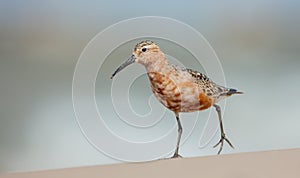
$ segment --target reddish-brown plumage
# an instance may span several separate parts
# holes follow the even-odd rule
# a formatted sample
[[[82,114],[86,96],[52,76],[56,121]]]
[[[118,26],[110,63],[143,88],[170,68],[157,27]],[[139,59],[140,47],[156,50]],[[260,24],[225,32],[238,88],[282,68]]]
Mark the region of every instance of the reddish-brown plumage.
[[[213,99],[209,97],[205,94],[204,93],[200,93],[199,96],[199,100],[200,106],[199,110],[203,110],[208,108],[212,106],[214,103]]]
[[[203,91],[198,89],[196,84],[190,79],[187,79],[182,83],[178,75],[172,75],[172,72],[168,72],[170,75],[164,75],[162,70],[162,72],[149,72],[148,74],[152,89],[153,92],[157,98],[164,106],[173,111],[177,113],[180,112],[189,112],[198,110],[202,110],[206,109],[210,107],[214,104],[214,99],[206,95]],[[189,104],[191,106],[189,109]]]

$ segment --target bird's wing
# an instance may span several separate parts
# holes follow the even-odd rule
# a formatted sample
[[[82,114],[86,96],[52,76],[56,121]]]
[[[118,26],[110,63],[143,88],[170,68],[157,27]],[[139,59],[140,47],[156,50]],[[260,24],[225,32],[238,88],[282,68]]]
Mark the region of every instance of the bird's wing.
[[[198,84],[199,88],[202,89],[203,92],[209,96],[213,96],[216,97],[223,94],[224,93],[228,92],[228,88],[218,85],[215,83],[204,74],[200,72],[196,71],[192,69],[184,69],[184,71],[188,72],[192,77],[193,78],[195,83]]]
[[[187,71],[195,80],[196,83],[200,82],[201,83],[208,83],[212,81],[204,74],[200,72],[190,69],[183,69],[183,71]]]

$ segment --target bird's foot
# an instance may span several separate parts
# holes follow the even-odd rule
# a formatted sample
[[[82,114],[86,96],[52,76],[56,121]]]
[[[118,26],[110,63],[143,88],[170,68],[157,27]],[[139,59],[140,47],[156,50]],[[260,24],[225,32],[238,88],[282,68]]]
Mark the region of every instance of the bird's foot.
[[[174,158],[182,158],[182,156],[177,153],[173,153],[175,154],[171,157],[171,159]]]
[[[213,146],[213,148],[217,147],[220,143],[221,144],[220,148],[218,152],[218,154],[220,154],[223,148],[224,143],[224,139],[232,148],[234,148],[230,141],[228,141],[230,140],[226,138],[225,133],[223,133],[222,132],[221,137],[219,141],[216,145]]]

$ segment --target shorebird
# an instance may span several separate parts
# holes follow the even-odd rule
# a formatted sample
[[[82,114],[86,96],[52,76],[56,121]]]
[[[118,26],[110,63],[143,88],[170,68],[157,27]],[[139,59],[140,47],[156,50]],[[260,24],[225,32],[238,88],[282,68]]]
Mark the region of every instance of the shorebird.
[[[221,135],[219,142],[214,147],[220,146],[218,153],[219,155],[221,153],[225,140],[233,149],[233,146],[229,140],[225,135],[222,122],[221,108],[217,103],[221,100],[235,94],[241,94],[243,93],[234,89],[221,86],[215,83],[205,75],[192,69],[180,68],[169,63],[164,54],[156,44],[149,40],[140,42],[136,45],[130,58],[120,65],[112,75],[111,79],[124,68],[131,64],[136,62],[142,64],[146,68],[147,74],[151,84],[152,91],[156,97],[165,107],[174,112],[178,127],[178,132],[176,148],[172,158],[181,157],[179,154],[179,148],[181,136],[183,131],[179,116],[179,113],[184,112],[191,112],[203,110],[210,108],[212,105],[216,109],[218,116]]]

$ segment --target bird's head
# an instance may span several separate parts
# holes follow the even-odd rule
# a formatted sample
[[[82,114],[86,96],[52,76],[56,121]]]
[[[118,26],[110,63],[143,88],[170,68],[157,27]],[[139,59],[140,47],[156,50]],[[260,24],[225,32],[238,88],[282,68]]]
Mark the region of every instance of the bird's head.
[[[129,65],[135,62],[145,65],[155,62],[158,58],[156,56],[157,54],[161,54],[158,45],[157,45],[153,42],[149,40],[145,40],[147,41],[143,41],[137,44],[134,49],[132,54],[129,59],[127,59],[124,63],[120,65],[112,75],[111,78],[113,78],[116,74]]]

